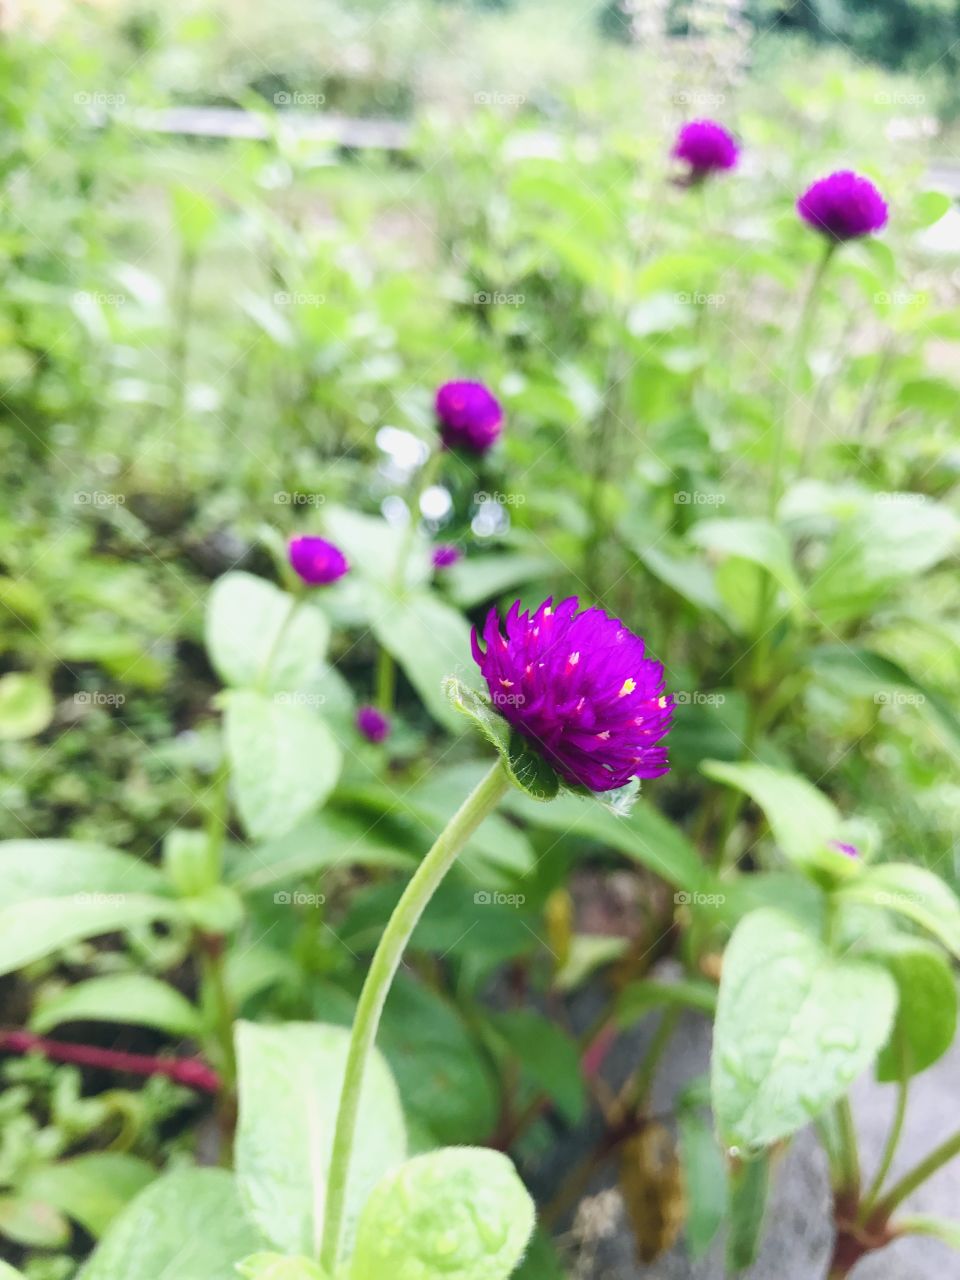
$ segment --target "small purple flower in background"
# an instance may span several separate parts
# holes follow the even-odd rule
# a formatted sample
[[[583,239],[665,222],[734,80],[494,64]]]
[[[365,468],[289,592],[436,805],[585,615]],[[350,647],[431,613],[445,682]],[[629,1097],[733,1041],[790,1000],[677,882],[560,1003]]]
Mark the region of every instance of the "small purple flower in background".
[[[372,705],[365,705],[358,709],[356,717],[356,726],[361,735],[370,742],[376,744],[382,743],[389,735],[391,731],[391,722],[388,716]]]
[[[531,743],[567,782],[600,792],[623,787],[631,778],[653,778],[668,772],[666,747],[657,745],[671,727],[673,699],[664,693],[664,674],[662,664],[644,656],[644,641],[598,607],[578,612],[579,601],[573,596],[554,608],[550,598],[533,613],[522,612],[519,600],[505,617],[505,637],[496,610],[489,612],[482,632],[483,648],[475,628],[472,637],[473,655],[487,683],[495,709]]]
[[[288,555],[291,566],[303,582],[310,586],[328,585],[336,581],[348,572],[349,566],[344,554],[333,544],[319,536],[301,535],[291,539],[288,545]]]
[[[836,172],[812,184],[797,200],[796,207],[799,216],[813,228],[836,241],[844,241],[861,237],[882,230],[888,219],[888,206],[880,192],[868,179],[848,170]]]
[[[432,551],[432,563],[435,570],[443,570],[456,564],[462,557],[462,552],[454,544],[439,544]]]
[[[501,433],[504,415],[500,404],[487,387],[480,383],[469,381],[454,381],[441,385],[436,394],[435,406],[442,441],[447,448],[482,454],[493,446]]]
[[[688,122],[679,129],[672,153],[673,157],[687,164],[690,170],[690,179],[694,181],[702,180],[711,173],[730,170],[736,166],[739,155],[739,147],[733,135],[722,126],[713,121],[703,119]]]
[[[848,857],[856,859],[860,857],[859,850],[856,845],[837,840],[832,840],[827,843],[834,849]]]

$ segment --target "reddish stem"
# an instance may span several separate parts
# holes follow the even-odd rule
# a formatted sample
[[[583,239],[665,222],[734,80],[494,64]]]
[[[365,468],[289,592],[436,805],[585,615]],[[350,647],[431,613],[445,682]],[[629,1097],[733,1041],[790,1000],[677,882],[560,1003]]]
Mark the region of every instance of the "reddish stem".
[[[217,1072],[197,1058],[186,1059],[131,1053],[87,1045],[60,1042],[25,1031],[0,1032],[0,1051],[19,1054],[38,1052],[50,1060],[150,1077],[162,1075],[181,1085],[202,1092],[214,1094],[220,1092],[221,1084]]]

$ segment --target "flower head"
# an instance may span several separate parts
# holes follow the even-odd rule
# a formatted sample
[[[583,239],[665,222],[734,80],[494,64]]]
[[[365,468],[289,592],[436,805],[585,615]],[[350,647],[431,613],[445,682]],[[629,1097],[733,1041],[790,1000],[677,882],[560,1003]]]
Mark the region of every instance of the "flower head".
[[[860,852],[856,845],[846,842],[838,840],[830,840],[828,843],[830,847],[850,858],[855,859],[860,858]]]
[[[879,190],[866,178],[848,170],[833,173],[812,184],[799,198],[796,205],[799,216],[812,227],[835,241],[844,241],[864,236],[881,230],[886,224],[888,217],[888,207]]]
[[[739,155],[739,147],[733,135],[722,126],[714,121],[703,119],[688,122],[679,130],[671,155],[689,165],[691,179],[700,180],[711,173],[733,169],[737,163]]]
[[[291,539],[288,545],[288,555],[291,566],[304,583],[312,586],[332,584],[348,572],[349,566],[345,557],[338,547],[321,537],[309,535],[301,535]]]
[[[488,614],[481,637],[473,630],[472,653],[487,683],[495,707],[508,722],[525,737],[568,783],[603,792],[623,786],[632,778],[654,778],[668,771],[666,748],[657,745],[670,728],[673,712],[672,698],[664,693],[664,674],[662,664],[644,656],[644,641],[598,607],[577,612],[579,601],[574,596],[554,607],[550,598],[533,613],[522,612],[518,600],[505,616],[505,636],[495,609]]]
[[[502,431],[503,413],[501,405],[485,385],[470,381],[454,381],[441,385],[436,394],[435,406],[442,441],[447,448],[458,448],[468,452],[483,454],[493,446]]]
[[[382,743],[389,736],[392,727],[390,718],[373,705],[365,705],[358,709],[355,723],[360,734],[370,742],[376,744]]]
[[[432,551],[432,563],[435,570],[442,570],[448,568],[457,563],[462,557],[462,552],[453,544],[439,544]]]

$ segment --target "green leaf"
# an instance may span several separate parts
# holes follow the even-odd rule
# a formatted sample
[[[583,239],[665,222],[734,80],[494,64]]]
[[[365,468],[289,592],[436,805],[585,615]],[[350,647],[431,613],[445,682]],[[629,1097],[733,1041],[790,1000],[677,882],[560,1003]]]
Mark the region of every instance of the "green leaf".
[[[102,1241],[79,1274],[78,1280],[118,1280],[119,1276],[145,1280],[236,1280],[235,1263],[262,1248],[263,1240],[244,1216],[233,1176],[224,1170],[208,1168],[184,1168],[162,1175],[136,1196],[111,1223]]]
[[[718,761],[704,761],[701,767],[706,776],[745,792],[763,810],[777,844],[788,858],[800,864],[821,861],[826,845],[841,834],[843,822],[839,813],[831,801],[801,776],[757,763],[734,764]],[[847,859],[851,870],[856,866]],[[843,859],[845,855],[838,853],[836,858]]]
[[[122,931],[155,921],[170,920],[180,916],[179,907],[168,899],[136,894],[91,894],[65,898],[37,898],[0,912],[0,974],[11,972],[77,941],[116,931]]]
[[[456,1006],[425,986],[401,975],[394,983],[387,1000],[377,1042],[397,1082],[407,1117],[437,1143],[482,1141],[492,1132],[498,1116],[498,1094],[496,1082],[476,1041],[469,1032]]]
[[[692,543],[711,552],[746,560],[763,568],[776,580],[786,593],[791,605],[800,606],[803,602],[803,589],[794,568],[789,544],[782,530],[769,521],[758,518],[706,519],[693,525],[687,536]]]
[[[327,807],[322,813],[303,821],[286,834],[243,851],[233,866],[229,878],[236,887],[245,892],[281,884],[292,889],[302,877],[331,868],[365,867],[409,869],[417,859],[413,853],[392,843],[372,828],[368,819],[336,812]]]
[[[309,603],[300,602],[268,581],[243,572],[231,572],[220,578],[212,587],[207,604],[205,634],[207,650],[213,666],[226,685],[250,689],[265,687],[268,691],[292,694],[319,674],[329,641],[330,628],[326,618]]]
[[[26,1280],[21,1272],[17,1271],[7,1263],[0,1259],[0,1280]]]
[[[785,913],[763,908],[745,917],[734,931],[724,957],[715,1028],[711,1083],[713,1108],[724,1144],[755,1150],[792,1135],[843,1095],[888,1039],[896,1008],[896,986],[880,966],[859,960],[836,957]]]
[[[388,1276],[415,1275],[418,1280],[449,1280],[457,1275],[475,1280],[507,1280],[520,1260],[534,1228],[534,1204],[507,1156],[487,1148],[453,1147],[415,1157],[384,1177],[374,1188],[364,1208],[357,1233],[356,1249],[349,1269],[349,1280],[383,1280]]]
[[[960,1222],[943,1219],[930,1215],[913,1215],[896,1219],[891,1225],[895,1236],[917,1234],[929,1236],[939,1239],[953,1249],[960,1250]]]
[[[931,871],[908,863],[888,863],[865,868],[863,874],[844,886],[840,892],[844,900],[866,902],[895,912],[913,921],[934,936],[955,956],[960,958],[960,903],[948,885]]]
[[[341,750],[326,724],[310,709],[251,692],[237,691],[230,694],[225,706],[225,735],[227,752],[232,771],[237,807],[246,830],[254,840],[283,835],[321,805],[335,785],[342,766]]]
[[[53,1206],[21,1196],[1,1195],[0,1200],[0,1235],[26,1247],[45,1249],[62,1249],[69,1243],[71,1233],[69,1223]]]
[[[679,829],[650,805],[641,800],[626,814],[615,814],[598,799],[566,793],[560,795],[549,805],[534,804],[526,795],[510,791],[503,801],[504,808],[534,825],[569,836],[580,836],[607,846],[646,866],[674,886],[691,892],[698,889],[705,873],[699,854]]]
[[[526,1010],[512,1010],[491,1016],[491,1022],[504,1037],[508,1055],[518,1059],[525,1074],[536,1088],[550,1097],[563,1117],[572,1125],[576,1125],[584,1115],[585,1091],[580,1065],[580,1055],[576,1044],[560,1027],[537,1014]]]
[[[245,1259],[237,1265],[237,1273],[246,1280],[327,1280],[326,1274],[316,1263],[305,1257],[286,1256],[274,1253],[260,1253]]]
[[[553,770],[493,708],[489,698],[466,685],[455,677],[447,677],[443,683],[443,690],[451,705],[456,711],[470,719],[500,755],[508,774],[516,787],[534,800],[544,801],[553,799],[558,793],[561,781]]]
[[[57,995],[41,1002],[30,1020],[30,1028],[42,1034],[65,1021],[97,1021],[148,1026],[182,1037],[193,1037],[199,1035],[200,1023],[196,1009],[181,993],[167,983],[143,974],[115,974],[86,980],[69,987]]]
[[[666,1007],[691,1009],[711,1015],[715,1012],[717,1001],[717,989],[712,983],[697,979],[683,979],[670,983],[649,979],[629,983],[622,991],[617,1004],[617,1021],[620,1026],[629,1026],[643,1017],[652,1009]]]
[[[686,1240],[691,1257],[696,1261],[704,1256],[724,1220],[727,1210],[727,1180],[725,1163],[711,1126],[692,1109],[686,1108],[678,1115],[679,1149],[687,1209],[686,1218]]]
[[[655,576],[699,609],[708,609],[722,617],[725,612],[724,604],[717,590],[713,575],[708,565],[698,558],[673,556],[656,547],[641,544],[636,546],[637,553],[644,564]]]
[[[928,190],[919,193],[913,197],[912,210],[914,222],[918,228],[927,228],[938,222],[952,207],[953,202],[950,196],[944,192],[933,190]]]
[[[770,1187],[770,1155],[762,1154],[753,1159],[735,1162],[729,1177],[729,1218],[726,1247],[727,1268],[732,1273],[738,1272],[752,1265],[757,1256]]]
[[[345,553],[353,569],[370,582],[393,588],[399,558],[407,531],[390,524],[384,519],[335,505],[329,505],[324,508],[324,530]],[[425,583],[433,571],[426,539],[417,531],[414,535],[407,560],[404,586],[411,587]]]
[[[449,675],[463,669],[470,658],[470,627],[461,614],[436,596],[422,591],[397,600],[382,591],[374,603],[370,626],[377,640],[397,662],[434,719],[449,728],[458,729],[459,721],[444,692],[444,682]]]
[[[48,685],[41,677],[27,673],[11,672],[0,677],[0,740],[17,740],[31,737],[42,732],[51,722],[54,712],[53,698]]]
[[[64,897],[134,893],[160,895],[169,894],[169,887],[161,871],[142,860],[99,844],[67,840],[9,840],[0,842],[0,902],[6,908],[40,897]]]
[[[35,1167],[26,1177],[21,1186],[23,1195],[52,1206],[80,1224],[94,1238],[102,1236],[110,1223],[136,1195],[156,1178],[156,1170],[144,1160],[124,1153],[98,1152],[78,1156],[52,1164]]]
[[[899,1080],[904,1073],[901,1069],[901,1044],[905,1050],[903,1065],[907,1076],[918,1074],[938,1060],[952,1044],[957,1024],[957,985],[952,969],[939,949],[919,939],[900,935],[893,935],[880,941],[870,937],[865,954],[885,967],[896,982],[898,990],[898,1011],[890,1040],[879,1056],[876,1069],[877,1080],[886,1083]]]
[[[216,226],[219,216],[219,211],[216,205],[208,196],[197,190],[178,184],[171,189],[171,197],[174,225],[178,235],[188,251],[195,255],[201,250]]]
[[[347,1029],[320,1024],[292,1023],[269,1027],[239,1021],[237,1029],[239,1116],[235,1155],[238,1186],[249,1214],[273,1245],[288,1252],[315,1256],[319,1250],[328,1163],[349,1040]],[[360,1210],[377,1180],[404,1159],[406,1143],[403,1118],[397,1088],[386,1064],[378,1052],[367,1066],[347,1195],[344,1250],[348,1251]]]
[[[473,559],[464,559],[444,572],[442,581],[457,605],[464,609],[470,609],[498,597],[508,589],[534,579],[547,578],[556,573],[557,563],[551,556],[522,554],[487,555]]]

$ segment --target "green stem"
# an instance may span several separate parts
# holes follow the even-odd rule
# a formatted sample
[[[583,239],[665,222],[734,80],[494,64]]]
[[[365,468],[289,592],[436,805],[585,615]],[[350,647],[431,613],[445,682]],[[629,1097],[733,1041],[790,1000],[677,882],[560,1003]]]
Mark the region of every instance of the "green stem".
[[[348,1176],[366,1066],[373,1050],[382,1011],[394,977],[411,936],[430,899],[454,863],[468,838],[492,811],[510,786],[509,779],[499,758],[459,808],[422,861],[405,890],[387,924],[369,968],[356,1009],[340,1099],[330,1163],[320,1264],[331,1276],[337,1271]]]
[[[204,1009],[211,1015],[211,1025],[219,1060],[217,1065],[221,1072],[224,1092],[228,1094],[236,1082],[236,1062],[233,1033],[233,1009],[225,978],[223,937],[203,934],[200,939],[201,973]]]
[[[839,1159],[841,1182],[840,1189],[847,1192],[856,1193],[860,1185],[860,1166],[856,1132],[849,1099],[845,1097],[835,1105],[839,1142]]]
[[[636,1109],[644,1109],[648,1104],[658,1066],[673,1034],[680,1017],[680,1008],[669,1008],[663,1014],[646,1053],[633,1078],[620,1096]]]
[[[258,682],[259,691],[265,693],[268,689],[269,681],[273,666],[279,653],[284,638],[301,602],[299,596],[293,595],[291,599],[287,612],[282,619],[272,640],[259,673]]]
[[[411,499],[409,518],[400,543],[390,585],[391,594],[395,598],[402,598],[406,590],[407,565],[417,530],[422,497],[436,476],[442,459],[442,449],[436,448],[422,468]],[[396,685],[396,670],[393,657],[382,645],[377,656],[375,701],[378,708],[386,715],[392,714]]]
[[[893,1161],[902,1134],[908,1099],[910,1078],[907,1072],[906,1047],[902,1031],[895,1037],[900,1070],[900,1077],[897,1083],[897,1100],[893,1119],[878,1169],[869,1189],[863,1199],[860,1215],[861,1223],[870,1217],[874,1205],[879,1196]]]
[[[943,1166],[960,1153],[960,1132],[959,1130],[937,1147],[923,1160],[895,1184],[893,1188],[877,1203],[876,1212],[888,1218],[896,1207],[925,1181]]]

